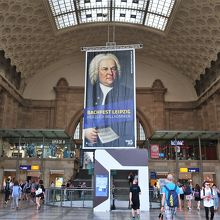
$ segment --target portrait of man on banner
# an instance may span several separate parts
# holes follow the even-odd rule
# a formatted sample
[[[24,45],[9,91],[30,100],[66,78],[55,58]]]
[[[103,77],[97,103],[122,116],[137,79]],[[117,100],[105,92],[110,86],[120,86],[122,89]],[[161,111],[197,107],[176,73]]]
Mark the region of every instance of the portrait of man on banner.
[[[85,90],[84,113],[84,125],[83,136],[84,134],[83,148],[106,148],[129,147],[136,147],[136,139],[135,130],[136,126],[135,85],[134,62],[134,50],[99,51],[87,52],[86,59],[86,73]]]

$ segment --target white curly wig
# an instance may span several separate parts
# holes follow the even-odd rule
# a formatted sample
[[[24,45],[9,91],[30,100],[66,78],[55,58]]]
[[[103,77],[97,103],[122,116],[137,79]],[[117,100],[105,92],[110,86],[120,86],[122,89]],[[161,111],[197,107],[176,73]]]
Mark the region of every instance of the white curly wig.
[[[93,85],[97,82],[99,71],[99,66],[101,61],[107,59],[111,59],[115,61],[117,68],[118,77],[120,77],[121,71],[121,67],[118,59],[114,54],[108,53],[107,54],[101,53],[103,54],[99,54],[94,57],[91,62],[89,68],[89,75],[92,85]]]

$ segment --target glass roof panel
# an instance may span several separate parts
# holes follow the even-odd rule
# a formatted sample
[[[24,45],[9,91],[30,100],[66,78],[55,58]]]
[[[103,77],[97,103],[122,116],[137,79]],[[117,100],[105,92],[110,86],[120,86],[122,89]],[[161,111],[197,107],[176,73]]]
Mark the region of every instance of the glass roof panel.
[[[75,0],[49,0],[49,2],[53,15],[56,16],[64,13],[68,13],[74,11],[75,11],[74,5],[73,2]]]
[[[119,1],[115,0],[114,5],[115,8],[123,8],[143,10],[144,11],[146,9],[147,1],[143,0],[123,0]]]
[[[80,19],[80,23],[95,22],[103,22],[108,21],[108,17],[107,16],[108,12],[107,8],[99,8],[97,9],[92,9],[82,10],[81,13]]]
[[[176,0],[151,0],[149,3],[149,12],[154,13],[160,15],[166,16],[166,17],[170,16],[170,14],[174,5],[175,1]]]
[[[143,20],[144,13],[142,11],[126,9],[122,8],[117,9],[116,7],[115,12],[115,21],[118,22],[123,22],[136,23],[141,24]]]
[[[167,25],[169,17],[171,13],[176,0],[110,0],[69,0],[48,0],[51,10],[52,14],[54,18],[57,29],[62,29],[68,27],[82,24],[86,23],[105,22],[120,22],[133,23],[138,24],[157,29],[164,31]]]
[[[80,0],[79,3],[79,10],[87,9],[96,8],[107,8],[109,3],[108,4],[108,0]]]
[[[159,16],[155,14],[148,13],[146,17],[145,25],[147,26],[161,30],[165,30],[166,25],[168,21],[168,19],[164,17],[160,16]]]
[[[77,23],[75,15],[71,13],[67,14],[66,14],[55,17],[55,21],[57,25],[58,28],[59,26],[58,30],[59,29],[71,26],[77,25]]]

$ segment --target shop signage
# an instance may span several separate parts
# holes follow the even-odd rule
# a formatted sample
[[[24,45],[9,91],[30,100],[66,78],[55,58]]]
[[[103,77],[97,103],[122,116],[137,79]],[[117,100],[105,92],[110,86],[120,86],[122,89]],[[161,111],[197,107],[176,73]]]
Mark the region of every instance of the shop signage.
[[[31,165],[20,165],[20,170],[31,170]]]
[[[188,172],[188,168],[180,168],[180,173],[187,173]]]
[[[159,153],[159,157],[162,158],[166,157],[165,156],[165,154],[163,153]]]
[[[199,172],[199,168],[188,168],[188,172]]]
[[[31,170],[35,170],[38,171],[39,169],[39,165],[32,165],[31,168]]]
[[[106,175],[96,175],[96,192],[95,192],[97,197],[104,197],[108,196],[108,176]]]
[[[157,177],[156,172],[150,172],[150,178],[153,179],[157,179]]]
[[[199,172],[199,168],[180,168],[180,173],[194,172]]]
[[[171,140],[171,146],[183,146],[184,145],[184,141],[182,140]]]
[[[52,139],[52,144],[65,144],[65,140],[61,139]]]
[[[150,152],[151,158],[155,158],[155,159],[159,158],[159,145],[153,144],[151,145],[150,146]]]

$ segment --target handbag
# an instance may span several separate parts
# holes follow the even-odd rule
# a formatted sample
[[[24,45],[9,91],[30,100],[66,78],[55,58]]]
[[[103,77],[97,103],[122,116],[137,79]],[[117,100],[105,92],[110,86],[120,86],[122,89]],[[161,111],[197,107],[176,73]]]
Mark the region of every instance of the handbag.
[[[39,189],[35,191],[37,192],[35,192],[37,196],[38,195],[39,195],[43,192],[41,188],[37,188]]]
[[[159,217],[158,215],[159,220],[163,220],[163,214],[161,213],[159,213]]]

